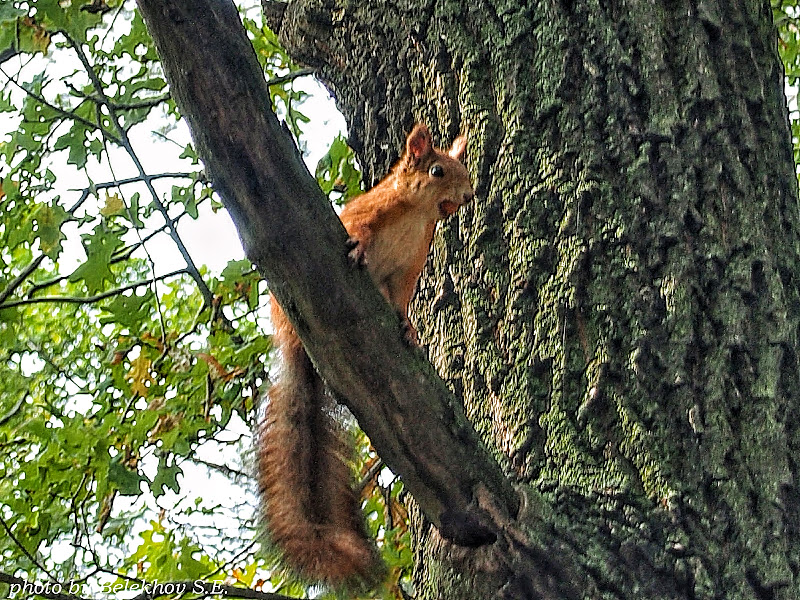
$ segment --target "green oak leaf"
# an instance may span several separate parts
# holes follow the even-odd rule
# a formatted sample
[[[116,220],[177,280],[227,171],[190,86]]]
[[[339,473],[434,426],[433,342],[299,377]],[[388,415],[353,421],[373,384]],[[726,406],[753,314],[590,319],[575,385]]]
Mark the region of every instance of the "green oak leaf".
[[[135,294],[129,296],[121,295],[115,296],[114,299],[105,306],[104,310],[111,314],[100,318],[100,324],[117,323],[123,327],[127,327],[134,331],[138,330],[142,325],[148,322],[151,312],[151,304],[153,300],[153,294],[150,290],[146,290],[144,294],[140,296]]]
[[[119,234],[110,230],[102,223],[95,228],[93,233],[82,236],[85,250],[87,255],[87,260],[74,271],[69,277],[70,282],[84,281],[89,293],[94,294],[103,289],[105,282],[112,282],[116,279],[110,268],[110,260],[114,253],[122,244]]]
[[[110,461],[108,473],[108,479],[119,491],[121,495],[136,496],[141,494],[140,483],[146,479],[135,471],[133,471],[122,464],[118,457]]]
[[[61,250],[61,242],[67,238],[61,230],[63,224],[71,218],[70,214],[54,201],[51,205],[41,205],[37,210],[34,217],[36,224],[36,232],[42,252],[50,258],[55,260]]]
[[[166,489],[169,489],[176,493],[179,493],[180,487],[176,477],[183,474],[182,469],[176,464],[168,466],[163,455],[159,459],[158,470],[156,476],[150,484],[150,488],[155,497],[159,497],[165,493]]]

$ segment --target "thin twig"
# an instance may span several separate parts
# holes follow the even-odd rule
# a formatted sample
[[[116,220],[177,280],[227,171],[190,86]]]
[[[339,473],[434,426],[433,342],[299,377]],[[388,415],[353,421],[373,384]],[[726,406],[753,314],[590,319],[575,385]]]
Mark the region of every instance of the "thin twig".
[[[153,175],[138,175],[123,179],[99,183],[91,185],[93,189],[102,189],[121,186],[133,183],[143,182],[147,178],[151,180],[156,180],[166,178],[191,178],[196,174],[188,172],[167,172]]]
[[[27,351],[35,353],[37,357],[41,359],[59,375],[72,383],[77,390],[83,391],[85,388],[85,384],[77,380],[70,370],[66,370],[58,364],[58,360],[54,358],[51,353],[33,340],[26,340]],[[42,402],[51,414],[55,416],[59,419],[63,419],[63,413],[53,402],[50,395],[44,395],[40,396],[40,402]]]
[[[191,462],[202,465],[212,470],[217,471],[228,477],[251,478],[249,474],[237,469],[232,468],[226,465],[213,463],[196,457],[191,458]]]
[[[5,301],[40,265],[46,257],[46,253],[42,253],[32,261],[12,280],[0,294],[0,306],[2,306]]]
[[[314,68],[306,67],[286,74],[286,75],[277,76],[272,78],[267,81],[267,86],[280,85],[301,77],[309,75],[313,75],[316,71]]]
[[[380,471],[385,466],[384,462],[379,458],[370,468],[368,471],[358,484],[356,488],[360,494],[364,489],[370,482]]]
[[[157,236],[165,233],[168,227],[166,223],[153,230],[145,236],[140,236],[138,241],[122,248],[114,252],[109,260],[109,264],[116,264],[128,260],[135,251],[143,246],[152,239]],[[177,224],[180,220],[189,215],[185,211],[175,217],[174,222]],[[206,199],[204,199],[197,203],[198,207],[202,206]]]
[[[235,555],[226,563],[221,564],[218,568],[208,574],[205,578],[209,578],[219,573],[232,568],[240,559],[248,554],[258,542],[258,538],[254,539],[246,546]]]
[[[170,94],[166,93],[162,95],[144,99],[126,104],[111,102],[108,104],[116,110],[132,110],[144,108],[151,108],[157,106],[170,98]],[[91,101],[97,104],[103,104],[103,101],[99,97],[85,93],[71,84],[67,84],[70,89],[75,96]]]
[[[6,309],[24,305],[48,303],[87,304],[95,303],[104,299],[115,296],[130,290],[140,287],[150,285],[155,282],[182,274],[189,274],[187,268],[172,271],[172,272],[136,282],[117,288],[91,296],[77,297],[79,296],[58,296],[54,295],[34,298],[30,298],[9,302],[5,304],[0,304],[0,309]]]
[[[119,180],[114,180],[107,182],[92,184],[88,187],[84,188],[80,197],[66,212],[71,215],[93,194],[98,190],[130,184],[144,182],[145,178],[141,175],[135,176]],[[154,175],[146,176],[153,180],[164,178],[183,178],[192,177],[193,173],[168,172]]]

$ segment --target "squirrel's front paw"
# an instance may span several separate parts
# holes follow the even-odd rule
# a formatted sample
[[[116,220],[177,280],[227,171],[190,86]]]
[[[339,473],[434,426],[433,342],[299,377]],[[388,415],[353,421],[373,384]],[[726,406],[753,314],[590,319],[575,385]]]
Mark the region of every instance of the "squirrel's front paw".
[[[360,267],[365,267],[367,264],[366,256],[363,244],[361,244],[359,240],[353,237],[349,237],[346,242],[345,245],[348,250],[348,258],[353,265]]]

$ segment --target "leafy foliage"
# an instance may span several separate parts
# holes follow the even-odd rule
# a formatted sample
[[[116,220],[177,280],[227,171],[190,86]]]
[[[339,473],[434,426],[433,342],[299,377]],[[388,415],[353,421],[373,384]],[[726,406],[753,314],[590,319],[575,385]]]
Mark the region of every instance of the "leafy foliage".
[[[4,559],[0,589],[17,580],[76,583],[85,595],[152,581],[216,579],[258,589],[305,594],[306,587],[271,568],[257,540],[256,508],[246,459],[259,391],[268,379],[270,336],[262,312],[267,290],[248,260],[233,259],[218,274],[196,263],[183,232],[188,223],[222,219],[221,204],[206,179],[165,82],[155,49],[133,2],[121,0],[17,0],[0,4],[0,126],[8,132],[0,141],[0,383],[0,550]],[[365,507],[395,576],[381,595],[394,599],[410,561],[397,481],[378,484],[379,463],[364,441]],[[270,83],[273,106],[302,144],[304,93],[293,83],[302,74],[258,19],[258,6],[242,9],[245,26]],[[337,139],[321,172],[350,194],[357,192],[359,176],[345,143]]]
[[[353,151],[347,144],[345,139],[340,135],[334,139],[328,152],[318,163],[315,175],[323,192],[333,200],[343,203],[361,193],[360,178]]]

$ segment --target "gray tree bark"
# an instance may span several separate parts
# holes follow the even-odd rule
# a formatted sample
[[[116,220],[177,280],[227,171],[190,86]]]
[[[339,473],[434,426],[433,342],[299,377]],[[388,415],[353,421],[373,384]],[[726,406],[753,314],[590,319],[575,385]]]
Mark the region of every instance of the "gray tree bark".
[[[797,346],[798,316],[798,200],[780,63],[769,3],[728,0],[691,2],[545,1],[387,1],[297,0],[281,14],[275,3],[264,2],[282,41],[297,59],[318,69],[348,121],[352,143],[372,180],[383,172],[412,121],[425,120],[448,140],[461,129],[470,136],[470,166],[476,177],[478,201],[443,228],[415,303],[416,320],[435,366],[465,404],[467,415],[512,480],[543,494],[554,535],[569,539],[580,555],[573,576],[588,597],[797,598],[800,594],[799,392]],[[494,591],[471,556],[443,543],[421,517],[415,524],[418,598],[488,598]]]

